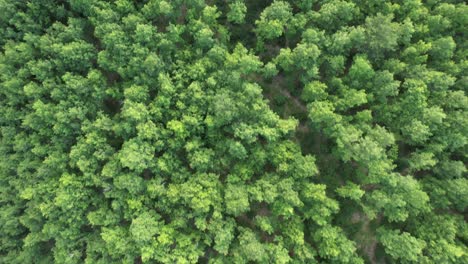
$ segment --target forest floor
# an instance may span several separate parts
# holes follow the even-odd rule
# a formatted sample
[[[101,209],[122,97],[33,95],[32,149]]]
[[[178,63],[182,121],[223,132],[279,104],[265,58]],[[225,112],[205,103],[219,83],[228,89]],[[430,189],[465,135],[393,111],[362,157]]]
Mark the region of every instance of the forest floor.
[[[351,223],[360,223],[360,228],[356,235],[355,234],[354,240],[359,242],[358,246],[362,253],[363,253],[367,256],[369,263],[374,264],[381,264],[386,263],[382,260],[378,260],[376,252],[377,248],[377,240],[374,229],[372,226],[371,220],[362,212],[354,212],[351,218]],[[380,218],[375,221],[380,222]]]

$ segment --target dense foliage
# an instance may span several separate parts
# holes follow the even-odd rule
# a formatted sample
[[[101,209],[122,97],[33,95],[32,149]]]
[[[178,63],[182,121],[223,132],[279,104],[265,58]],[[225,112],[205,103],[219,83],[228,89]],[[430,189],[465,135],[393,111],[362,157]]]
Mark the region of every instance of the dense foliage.
[[[424,263],[468,263],[468,226],[466,222],[468,199],[467,155],[468,131],[468,75],[468,8],[464,1],[436,0],[363,1],[325,0],[256,1],[150,0],[142,1],[48,0],[22,1],[0,0],[0,263]]]

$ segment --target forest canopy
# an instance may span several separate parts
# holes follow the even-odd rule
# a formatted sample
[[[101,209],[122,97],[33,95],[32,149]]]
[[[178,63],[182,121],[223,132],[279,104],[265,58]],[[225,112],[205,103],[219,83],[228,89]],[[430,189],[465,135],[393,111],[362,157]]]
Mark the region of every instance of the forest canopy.
[[[45,0],[23,1],[0,0],[0,263],[376,263],[468,263],[468,177],[466,168],[468,149],[468,8],[465,1],[449,0],[288,0],[136,0]]]

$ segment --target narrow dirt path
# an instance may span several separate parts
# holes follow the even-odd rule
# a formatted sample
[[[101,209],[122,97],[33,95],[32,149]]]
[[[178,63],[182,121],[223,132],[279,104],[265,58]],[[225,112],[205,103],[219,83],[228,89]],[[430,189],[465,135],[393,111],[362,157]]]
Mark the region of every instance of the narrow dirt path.
[[[368,257],[369,263],[374,264],[381,263],[376,260],[376,250],[378,242],[376,237],[370,226],[371,221],[364,213],[360,212],[354,212],[351,218],[351,222],[356,223],[362,223],[359,233],[364,239],[358,244],[364,254]],[[380,222],[382,218],[380,214],[375,221]]]
[[[280,75],[277,76],[273,78],[273,83],[272,88],[276,89],[279,92],[284,96],[291,100],[296,106],[304,112],[307,112],[307,106],[296,97],[291,95],[291,94],[288,90],[284,88],[286,86],[285,83],[284,77]]]
[[[292,100],[296,106],[302,110],[302,111],[307,112],[307,108],[300,100],[295,97],[291,95],[289,91],[284,89],[285,88],[277,87],[278,91],[284,96]]]

